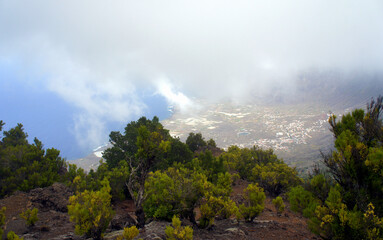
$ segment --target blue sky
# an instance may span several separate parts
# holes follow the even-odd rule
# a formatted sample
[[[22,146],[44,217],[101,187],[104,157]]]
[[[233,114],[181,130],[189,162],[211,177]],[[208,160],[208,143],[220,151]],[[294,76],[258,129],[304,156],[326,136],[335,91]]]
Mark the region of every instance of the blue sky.
[[[110,131],[121,129],[128,122],[142,115],[167,117],[167,105],[173,105],[180,111],[191,112],[198,108],[193,99],[202,98],[215,102],[231,100],[245,104],[256,97],[265,96],[277,88],[286,93],[294,93],[297,75],[310,69],[321,71],[335,70],[346,73],[354,72],[383,73],[383,2],[379,0],[338,0],[309,1],[303,0],[255,0],[227,1],[217,0],[205,1],[151,0],[145,1],[117,0],[112,3],[100,0],[68,1],[35,0],[0,0],[0,99],[3,104],[0,108],[0,118],[7,123],[6,129],[21,121],[31,137],[37,136],[48,147],[56,147],[69,159],[74,158],[105,142]]]
[[[89,145],[79,146],[74,129],[74,116],[81,113],[81,109],[67,102],[56,94],[48,90],[43,86],[26,83],[25,78],[31,78],[35,79],[43,76],[36,76],[32,74],[20,76],[17,71],[16,66],[2,64],[0,71],[0,88],[0,100],[1,104],[0,113],[1,118],[6,124],[3,130],[8,130],[13,127],[18,123],[22,123],[26,132],[28,133],[30,143],[36,137],[41,140],[46,148],[53,147],[59,149],[64,157],[70,160],[74,159],[87,155],[99,144],[104,144],[108,139],[108,133],[111,131],[123,131],[124,126],[130,121],[135,120],[138,116],[133,116],[124,122],[105,121],[104,135],[97,144]],[[148,107],[141,114],[151,118],[156,115],[163,119],[169,117],[170,113],[166,110],[168,105],[165,98],[161,96],[142,92],[141,95],[144,102]]]

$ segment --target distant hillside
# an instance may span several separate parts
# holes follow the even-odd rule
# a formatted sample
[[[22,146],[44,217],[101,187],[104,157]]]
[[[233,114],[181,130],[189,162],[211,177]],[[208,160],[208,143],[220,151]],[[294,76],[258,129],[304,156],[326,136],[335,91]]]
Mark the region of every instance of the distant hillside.
[[[369,102],[372,97],[376,97],[383,93],[383,74],[377,73],[373,74],[355,73],[349,73],[347,74],[336,71],[325,72],[315,71],[303,73],[296,79],[296,91],[292,97],[290,97],[290,101],[294,102],[308,102],[317,103],[329,107],[332,111],[343,110],[349,108],[353,108],[360,105],[363,109],[368,101]]]
[[[295,83],[294,91],[287,92],[283,89],[276,86],[273,93],[260,99],[256,98],[244,104],[236,104],[230,101],[218,103],[211,103],[201,99],[195,102],[202,108],[192,113],[181,113],[175,109],[171,117],[161,122],[169,130],[173,136],[178,136],[184,142],[189,132],[201,132],[206,139],[213,138],[218,146],[225,149],[232,145],[237,145],[243,147],[259,146],[263,148],[271,148],[289,164],[303,170],[307,169],[316,161],[320,160],[320,150],[326,151],[331,148],[333,140],[327,122],[330,112],[339,115],[349,112],[356,108],[364,108],[371,98],[383,93],[383,74],[373,74],[365,75],[360,73],[352,74],[342,74],[336,71],[328,72],[313,71],[300,74]],[[104,146],[85,157],[73,161],[84,169],[97,168]]]
[[[103,145],[93,150],[93,152],[86,156],[82,158],[77,159],[69,162],[77,165],[77,166],[82,168],[87,171],[88,171],[91,169],[95,170],[98,168],[100,160],[102,159],[102,152],[106,149],[110,147],[110,145]]]

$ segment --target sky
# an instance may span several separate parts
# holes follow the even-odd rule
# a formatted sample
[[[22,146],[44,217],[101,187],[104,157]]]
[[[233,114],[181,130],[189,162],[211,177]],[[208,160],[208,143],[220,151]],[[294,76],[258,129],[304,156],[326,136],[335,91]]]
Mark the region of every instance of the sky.
[[[312,0],[240,0],[236,1],[220,0],[189,1],[171,0],[144,0],[140,1],[124,0],[107,1],[91,0],[76,1],[26,0],[0,0],[0,118],[7,123],[6,130],[19,122],[23,123],[30,136],[39,138],[46,146],[61,149],[63,157],[75,158],[106,142],[110,130],[120,130],[129,122],[143,115],[150,117],[158,114],[162,119],[168,117],[167,106],[171,105],[182,111],[191,111],[197,107],[194,99],[203,98],[215,102],[226,100],[245,102],[268,93],[277,87],[291,93],[296,86],[296,77],[303,71],[307,70],[375,73],[383,71],[383,0]]]

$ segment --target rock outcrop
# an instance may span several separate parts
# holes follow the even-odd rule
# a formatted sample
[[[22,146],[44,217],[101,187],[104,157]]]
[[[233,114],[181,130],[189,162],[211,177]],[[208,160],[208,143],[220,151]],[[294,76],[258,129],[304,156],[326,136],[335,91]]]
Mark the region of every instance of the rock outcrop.
[[[39,188],[31,190],[29,194],[31,200],[34,207],[38,208],[41,211],[47,211],[52,210],[62,212],[68,212],[67,206],[69,203],[69,197],[73,195],[73,192],[65,185],[61,183],[54,183],[52,186],[44,188]]]

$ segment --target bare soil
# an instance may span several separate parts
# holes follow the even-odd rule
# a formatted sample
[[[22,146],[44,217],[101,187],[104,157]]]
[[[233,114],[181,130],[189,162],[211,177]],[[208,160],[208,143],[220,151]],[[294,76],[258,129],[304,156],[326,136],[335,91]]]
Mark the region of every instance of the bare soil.
[[[292,212],[289,208],[288,202],[284,201],[286,206],[285,210],[281,215],[277,214],[275,207],[272,203],[272,197],[267,197],[265,201],[265,206],[264,210],[253,222],[237,221],[236,219],[216,220],[214,226],[209,230],[194,228],[194,239],[226,239],[230,240],[237,239],[266,239],[277,240],[281,239],[286,240],[290,240],[300,239],[304,240],[309,239],[321,239],[308,230],[307,221],[301,214]],[[238,180],[233,187],[233,191],[231,197],[234,201],[239,202],[244,189],[245,189],[249,183],[243,180]]]

